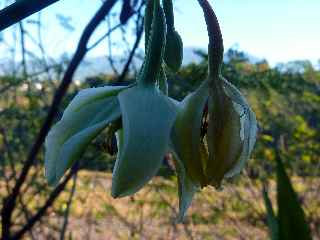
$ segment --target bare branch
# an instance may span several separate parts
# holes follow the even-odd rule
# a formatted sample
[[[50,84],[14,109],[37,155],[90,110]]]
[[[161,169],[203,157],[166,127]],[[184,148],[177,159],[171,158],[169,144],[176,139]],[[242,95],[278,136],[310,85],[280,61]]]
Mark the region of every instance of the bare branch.
[[[64,214],[64,220],[61,231],[60,236],[60,240],[64,240],[69,220],[70,209],[72,202],[74,194],[76,189],[77,177],[77,172],[76,172],[73,177],[73,183],[72,188],[70,192],[69,198],[67,203],[67,207]]]
[[[48,208],[52,206],[53,203],[60,194],[65,188],[66,185],[71,178],[78,170],[78,165],[76,164],[70,171],[66,176],[65,178],[51,193],[45,204],[41,207],[35,215],[31,217],[24,227],[19,231],[12,237],[7,239],[14,240],[22,239],[21,238],[22,236],[33,227],[36,222],[44,215]]]
[[[140,15],[139,13],[137,23],[137,27],[136,40],[132,49],[130,52],[130,54],[124,67],[121,74],[118,79],[118,82],[120,82],[124,81],[129,70],[129,67],[133,59],[135,53],[141,41],[142,36],[144,27],[144,22],[142,17],[142,24],[141,22],[139,27],[139,21]]]
[[[9,6],[0,11],[0,31],[1,31],[10,26],[37,12],[41,10],[58,1],[60,0],[19,0],[21,1],[17,1]]]
[[[119,24],[111,28],[101,37],[93,44],[89,47],[88,46],[88,51],[92,50],[94,48],[98,45],[107,37],[114,31],[120,27],[121,27],[121,24]]]

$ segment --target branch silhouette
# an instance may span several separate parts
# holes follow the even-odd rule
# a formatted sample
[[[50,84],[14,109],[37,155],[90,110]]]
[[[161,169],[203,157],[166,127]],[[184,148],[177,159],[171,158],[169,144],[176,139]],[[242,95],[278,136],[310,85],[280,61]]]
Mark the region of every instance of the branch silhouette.
[[[37,12],[49,6],[54,3],[60,1],[58,0],[19,0],[0,11],[0,31],[1,31],[10,26]]]

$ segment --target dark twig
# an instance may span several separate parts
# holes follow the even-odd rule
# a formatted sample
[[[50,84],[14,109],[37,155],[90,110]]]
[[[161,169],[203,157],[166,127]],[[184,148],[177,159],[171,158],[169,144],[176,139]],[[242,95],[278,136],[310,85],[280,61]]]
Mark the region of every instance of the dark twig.
[[[19,22],[20,37],[21,51],[22,59],[23,75],[24,80],[26,79],[28,75],[27,70],[26,54],[25,41],[25,32],[24,27],[22,22]]]
[[[89,47],[88,46],[88,51],[92,50],[94,48],[98,45],[107,37],[114,31],[118,29],[120,26],[121,28],[121,24],[119,24],[111,28],[101,37],[93,44]]]
[[[0,31],[14,24],[35,13],[41,10],[58,1],[60,0],[19,0],[21,1],[17,1],[9,6],[0,11]]]
[[[14,84],[8,84],[6,85],[0,89],[0,94],[2,94],[9,90],[11,88],[17,85]]]
[[[129,71],[129,67],[132,61],[136,51],[141,41],[143,30],[144,24],[143,17],[142,19],[142,24],[141,22],[139,27],[138,23],[139,24],[137,21],[137,33],[136,40],[128,58],[124,67],[121,73],[121,74],[118,79],[118,82],[122,82],[125,80],[126,76]]]
[[[94,16],[88,24],[84,30],[80,40],[76,51],[71,61],[59,87],[55,94],[52,104],[46,119],[29,153],[20,175],[13,189],[11,194],[4,200],[3,204],[3,208],[1,213],[2,219],[2,239],[10,239],[10,228],[12,215],[17,197],[31,167],[43,143],[53,121],[63,97],[67,91],[68,88],[72,80],[74,73],[84,57],[87,51],[87,44],[92,34],[96,28],[99,24],[105,17],[110,11],[117,1],[118,0],[106,0],[101,7]]]
[[[38,211],[35,215],[31,217],[24,227],[10,238],[7,238],[11,240],[16,240],[21,239],[22,236],[33,227],[36,222],[44,215],[48,208],[52,206],[53,203],[60,194],[65,188],[68,182],[71,178],[78,170],[78,164],[75,164],[68,174],[67,174],[65,178],[51,193],[49,197],[45,203]]]
[[[115,75],[118,76],[118,72],[115,66],[112,52],[112,45],[111,36],[109,35],[107,35],[108,45],[108,54],[107,58],[110,65]],[[109,32],[112,29],[111,25],[110,16],[108,16],[107,21]],[[121,30],[121,25],[120,28]]]
[[[69,220],[70,209],[74,195],[76,189],[77,177],[77,172],[76,172],[73,177],[73,183],[72,188],[70,192],[69,198],[68,200],[66,209],[64,215],[64,219],[60,234],[60,240],[64,240]]]

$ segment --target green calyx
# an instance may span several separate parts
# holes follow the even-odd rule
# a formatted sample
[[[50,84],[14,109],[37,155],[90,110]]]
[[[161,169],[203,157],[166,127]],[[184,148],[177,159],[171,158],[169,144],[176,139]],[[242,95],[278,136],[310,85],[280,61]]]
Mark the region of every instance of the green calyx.
[[[207,0],[198,0],[199,3],[203,10],[207,26],[209,40],[208,53],[209,57],[208,76],[209,87],[208,108],[209,119],[208,123],[207,140],[209,156],[205,165],[205,176],[209,184],[219,188],[223,179],[227,177],[231,177],[239,173],[250,156],[253,146],[255,142],[257,126],[255,116],[248,103],[238,89],[221,76],[221,68],[223,60],[223,41],[219,24],[216,16],[213,10]]]

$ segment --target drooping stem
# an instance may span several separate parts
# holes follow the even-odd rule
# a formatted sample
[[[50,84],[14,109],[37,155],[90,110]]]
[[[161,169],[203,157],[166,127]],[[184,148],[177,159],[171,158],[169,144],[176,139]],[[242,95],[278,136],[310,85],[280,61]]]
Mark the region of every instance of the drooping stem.
[[[174,16],[172,0],[163,0],[163,7],[166,19],[166,23],[167,25],[168,31],[173,31],[174,29]]]
[[[224,49],[223,44],[223,40],[221,31],[219,23],[217,17],[214,12],[212,8],[207,0],[198,0],[199,3],[203,10],[207,27],[207,28],[209,39],[208,53],[209,59],[209,76],[214,77],[215,81],[219,81],[218,75],[219,76],[220,75],[223,58]]]
[[[146,40],[146,55],[141,74],[137,82],[143,85],[155,84],[160,71],[161,66],[162,62],[165,45],[166,27],[164,14],[162,9],[160,6],[159,0],[154,0],[153,17],[152,18],[151,30],[146,30],[146,35],[149,31],[149,36]]]

